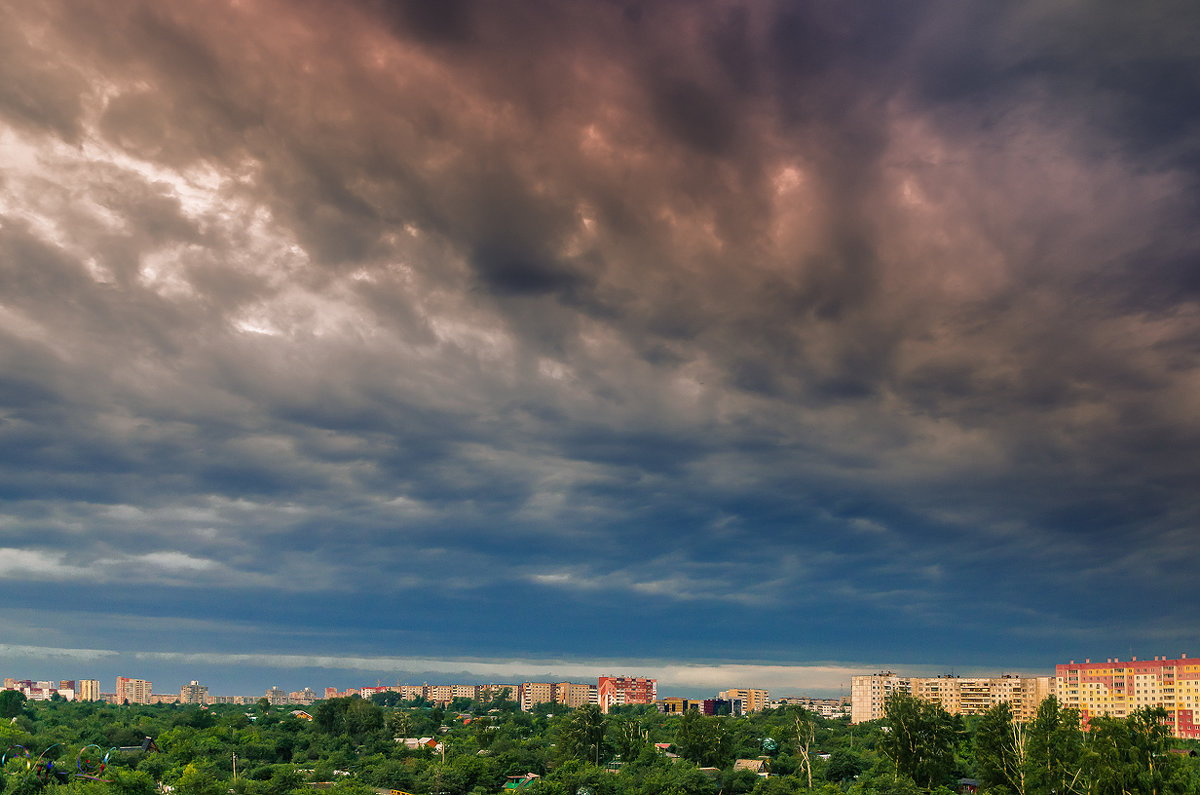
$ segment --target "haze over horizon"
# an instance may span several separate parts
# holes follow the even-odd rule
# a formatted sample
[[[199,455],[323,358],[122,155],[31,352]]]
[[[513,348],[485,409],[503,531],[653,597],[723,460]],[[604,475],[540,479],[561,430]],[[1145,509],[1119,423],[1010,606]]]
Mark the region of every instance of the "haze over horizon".
[[[442,671],[669,674],[664,691],[743,685],[831,694],[855,672],[1039,672],[1071,659],[1200,653],[1196,621],[1200,463],[1200,9],[1194,3],[623,3],[218,0],[177,3],[15,0],[0,7],[0,673],[23,677],[174,676],[299,689]],[[716,681],[751,665],[764,681]]]

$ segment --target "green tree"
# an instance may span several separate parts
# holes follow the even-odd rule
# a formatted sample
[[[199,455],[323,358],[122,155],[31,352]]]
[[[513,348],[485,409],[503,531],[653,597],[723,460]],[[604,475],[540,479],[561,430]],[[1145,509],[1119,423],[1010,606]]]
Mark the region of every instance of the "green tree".
[[[359,698],[349,698],[347,702],[344,717],[345,725],[344,730],[357,742],[362,742],[368,735],[380,731],[384,725],[383,710],[372,701]]]
[[[641,786],[632,790],[643,795],[718,795],[718,786],[716,782],[693,765],[676,763],[656,766],[650,769],[641,782]]]
[[[1171,731],[1167,725],[1168,714],[1163,707],[1140,709],[1124,720],[1103,716],[1089,719],[1089,737],[1085,747],[1084,761],[1089,782],[1088,795],[1168,795],[1187,792],[1180,760],[1168,752]]]
[[[480,716],[473,719],[471,724],[471,728],[477,744],[482,749],[488,749],[496,738],[496,721],[489,716]]]
[[[1014,719],[1008,702],[1003,702],[986,711],[979,722],[975,732],[975,757],[982,783],[988,787],[1003,788],[1019,795],[1026,795],[1029,760],[1028,734],[1024,725]]]
[[[598,705],[589,704],[580,707],[572,712],[561,725],[560,738],[563,751],[569,758],[588,759],[598,766],[605,739],[607,722]]]
[[[120,768],[113,768],[105,772],[105,778],[112,782],[107,786],[114,795],[155,795],[158,790],[156,782],[152,776],[145,771]]]
[[[221,795],[224,789],[210,770],[199,768],[195,765],[188,764],[173,785],[176,795]]]
[[[961,720],[951,715],[938,704],[921,701],[907,693],[893,692],[885,701],[885,716],[890,730],[882,737],[881,749],[893,763],[897,772],[913,779],[917,783],[929,789],[949,781],[955,768],[955,751],[962,731]]]
[[[395,707],[402,703],[404,700],[400,693],[390,690],[372,694],[370,700],[380,707]]]
[[[1050,696],[1041,703],[1034,719],[1028,728],[1027,792],[1037,795],[1064,794],[1077,791],[1082,773],[1081,760],[1083,741],[1078,712],[1072,709],[1062,709],[1054,696]]]
[[[399,737],[402,741],[406,739],[411,735],[413,722],[411,714],[405,710],[398,710],[388,713],[386,720],[387,727],[394,737]]]
[[[715,716],[705,716],[695,710],[687,710],[679,719],[675,742],[676,748],[682,757],[701,766],[722,766],[732,755],[731,739],[725,729],[723,719]]]
[[[826,780],[835,783],[841,783],[854,780],[865,770],[866,766],[861,756],[853,751],[846,749],[838,749],[832,753],[828,764],[825,769],[824,773]]]
[[[613,737],[613,744],[617,752],[624,761],[636,758],[648,741],[648,732],[636,715],[626,715],[617,720],[610,722],[610,733]]]
[[[11,719],[20,715],[24,712],[25,706],[27,700],[25,695],[17,690],[4,690],[0,692],[0,718]]]

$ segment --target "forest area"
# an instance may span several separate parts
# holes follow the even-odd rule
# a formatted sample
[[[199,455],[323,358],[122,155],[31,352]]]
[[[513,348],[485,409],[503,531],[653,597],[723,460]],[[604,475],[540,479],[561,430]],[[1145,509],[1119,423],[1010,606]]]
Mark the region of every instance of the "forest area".
[[[2,795],[300,795],[326,789],[333,795],[374,795],[394,790],[415,795],[690,795],[907,795],[977,791],[989,795],[1179,795],[1200,792],[1200,775],[1195,742],[1171,739],[1162,709],[1142,710],[1126,719],[1095,717],[1083,732],[1078,714],[1047,698],[1031,722],[1016,722],[1005,703],[980,716],[960,717],[901,693],[889,698],[885,719],[857,725],[787,706],[740,717],[660,714],[653,706],[618,707],[605,716],[593,705],[572,710],[560,704],[542,704],[525,713],[504,696],[486,704],[462,700],[445,709],[422,701],[400,701],[395,693],[321,701],[295,716],[293,706],[251,705],[113,705],[95,702],[28,702],[5,694],[0,699],[0,744],[4,745]]]

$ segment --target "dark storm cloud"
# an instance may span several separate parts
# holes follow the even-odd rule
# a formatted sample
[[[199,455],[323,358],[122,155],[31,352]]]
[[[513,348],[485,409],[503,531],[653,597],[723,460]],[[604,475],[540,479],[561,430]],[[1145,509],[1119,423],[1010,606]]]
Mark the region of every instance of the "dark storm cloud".
[[[357,623],[388,626],[397,604],[444,612],[450,620],[407,627],[422,642],[508,653],[507,633],[548,652],[565,643],[599,657],[612,642],[652,656],[673,642],[690,654],[739,656],[737,645],[691,646],[759,610],[780,629],[760,654],[787,658],[803,632],[809,653],[831,659],[870,659],[875,649],[838,626],[892,627],[886,656],[918,654],[904,636],[975,646],[998,666],[1011,639],[1032,637],[1027,658],[1044,665],[1060,655],[1049,625],[1123,646],[1139,631],[1116,589],[1081,598],[1104,583],[1135,580],[1161,596],[1184,586],[1194,558],[1197,348],[1195,209],[1194,26],[1122,5],[1086,17],[1070,6],[671,5],[426,3],[171,5],[22,5],[9,11],[0,112],[0,318],[1,546],[16,584],[77,582],[95,600],[124,577],[140,596],[112,609],[133,623],[142,596],[181,616],[206,588],[230,594],[213,614],[233,623],[239,606],[285,595],[293,615],[261,610],[264,626],[304,621],[326,639]],[[643,628],[542,637],[528,604],[551,604],[556,625],[594,626],[631,604],[657,620]],[[953,606],[981,598],[995,619],[962,624]]]

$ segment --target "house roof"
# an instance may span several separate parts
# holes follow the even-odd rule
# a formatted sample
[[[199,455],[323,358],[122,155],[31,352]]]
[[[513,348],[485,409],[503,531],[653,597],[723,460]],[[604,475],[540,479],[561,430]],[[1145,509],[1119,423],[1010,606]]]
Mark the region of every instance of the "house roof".
[[[147,736],[140,745],[134,746],[119,747],[119,751],[128,753],[135,752],[157,752],[160,750],[152,737]]]

